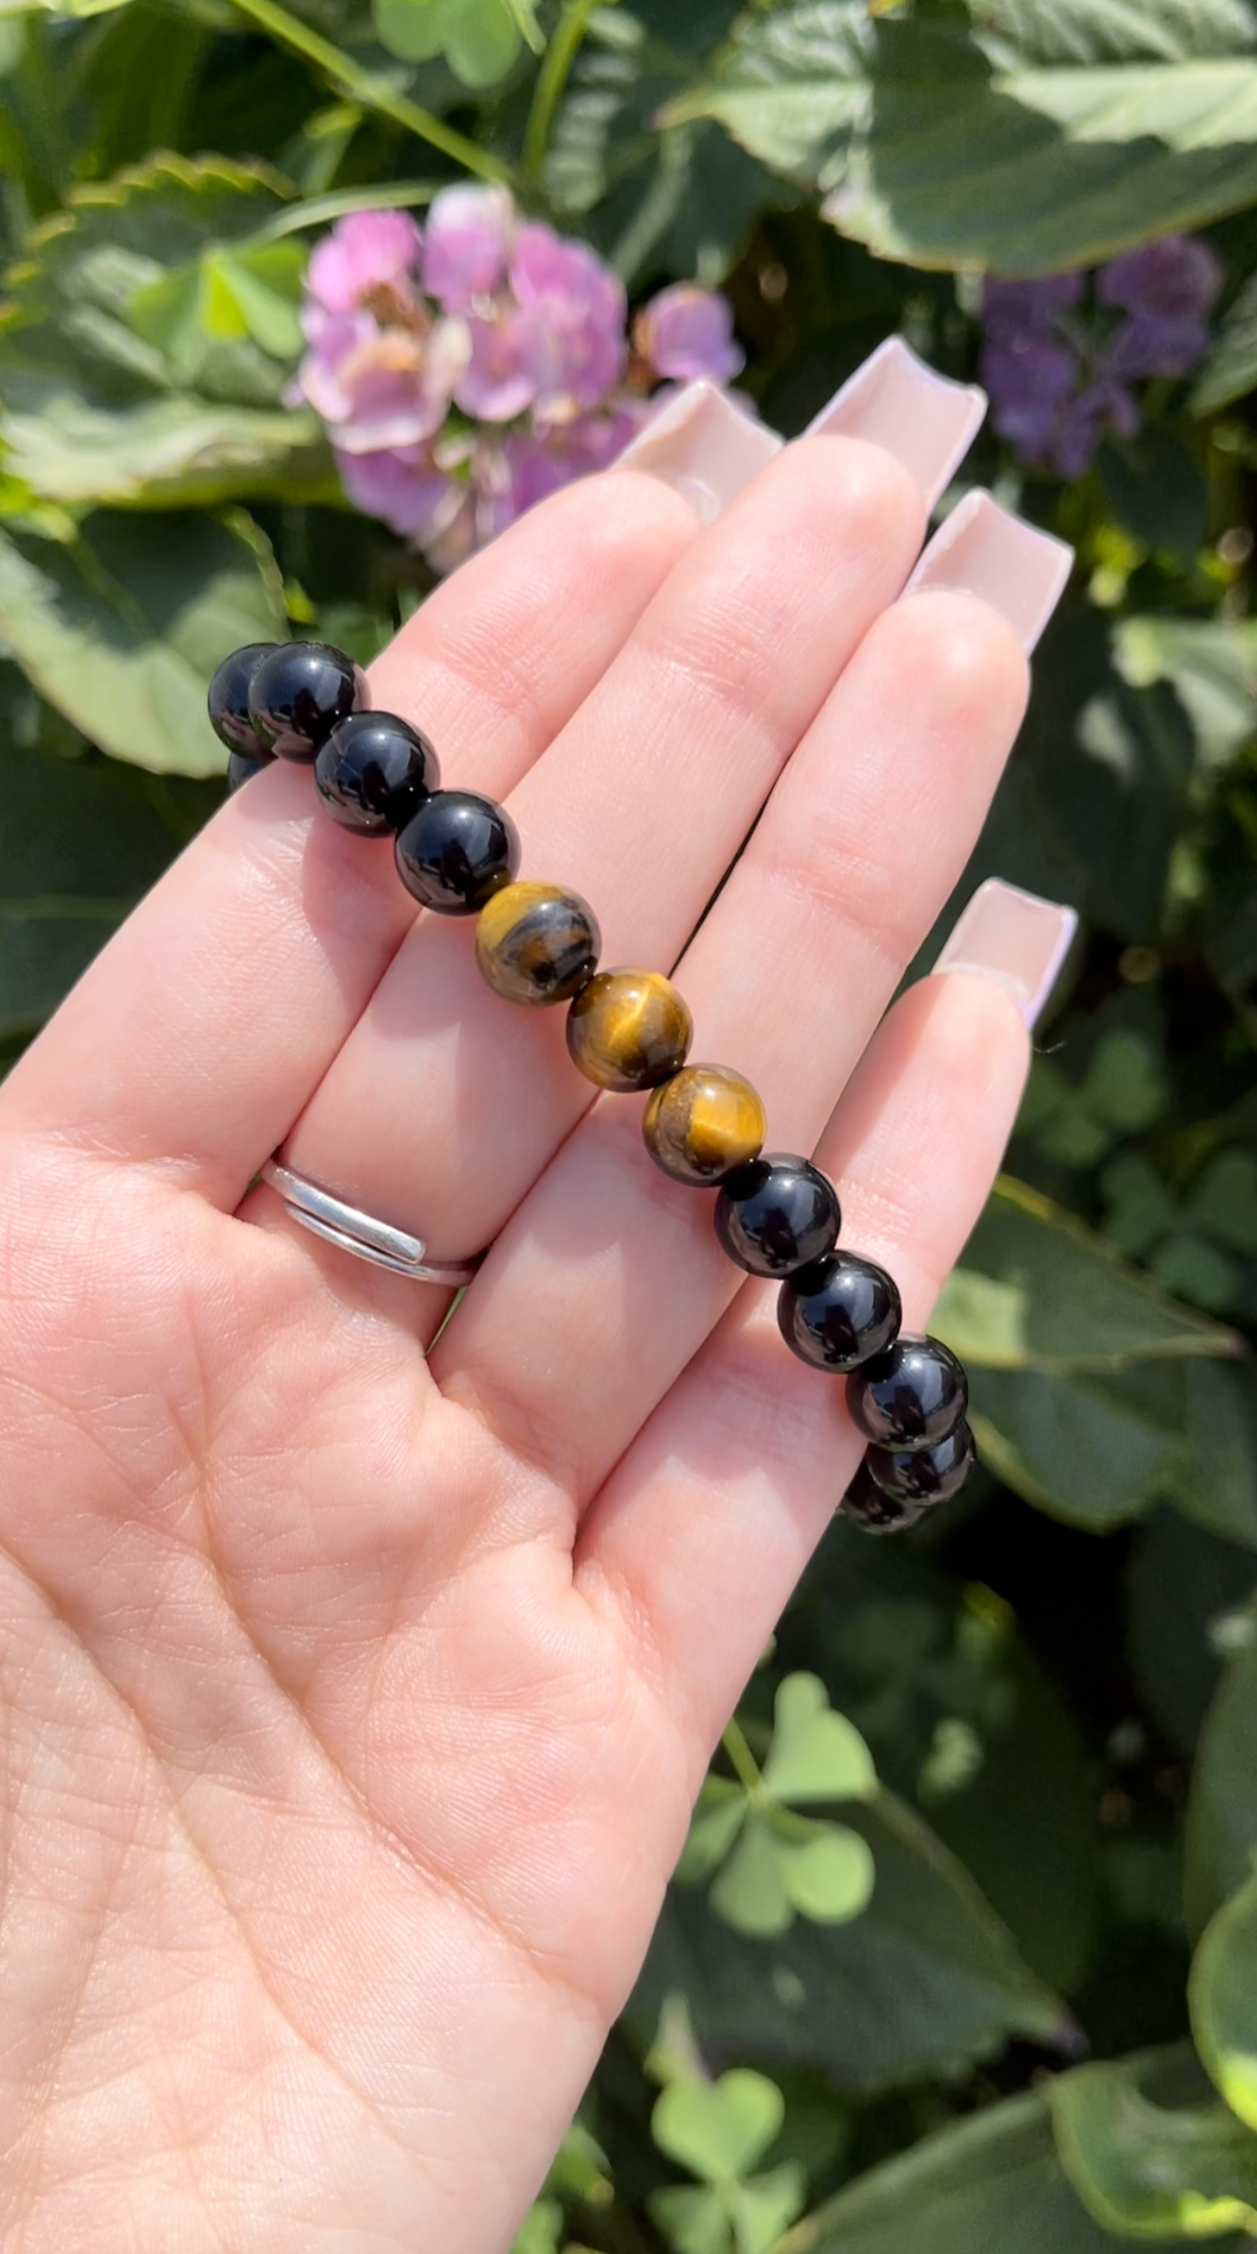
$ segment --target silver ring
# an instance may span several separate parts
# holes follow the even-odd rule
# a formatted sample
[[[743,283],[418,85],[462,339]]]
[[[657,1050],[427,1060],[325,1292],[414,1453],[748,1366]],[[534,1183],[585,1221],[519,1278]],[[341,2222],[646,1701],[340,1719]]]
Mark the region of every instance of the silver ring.
[[[459,1263],[427,1263],[425,1242],[367,1214],[272,1159],[260,1168],[260,1178],[274,1190],[302,1226],[326,1241],[377,1266],[413,1279],[457,1287],[470,1283],[484,1255]]]

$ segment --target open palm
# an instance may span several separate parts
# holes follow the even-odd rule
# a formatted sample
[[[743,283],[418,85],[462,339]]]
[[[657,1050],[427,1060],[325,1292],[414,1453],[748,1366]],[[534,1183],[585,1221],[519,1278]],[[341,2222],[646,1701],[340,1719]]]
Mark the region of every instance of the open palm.
[[[414,916],[388,854],[317,815],[308,773],[277,764],[228,804],[117,937],[0,1093],[0,1603],[4,1653],[2,2082],[3,2224],[28,2254],[84,2246],[501,2254],[541,2178],[643,1955],[711,1747],[859,1456],[835,1386],[792,1361],[777,1332],[771,1295],[724,1263],[706,1197],[668,1182],[642,1152],[639,1103],[593,1095],[568,1062],[559,1012],[513,1011],[478,981],[467,925]],[[1020,1094],[1027,1040],[1016,1005],[992,978],[929,979],[877,1022],[963,868],[1023,708],[1026,635],[966,592],[954,545],[912,601],[896,602],[923,536],[919,486],[883,447],[827,436],[789,447],[704,531],[677,491],[631,470],[591,481],[546,505],[448,583],[375,666],[372,695],[434,736],[449,779],[507,799],[523,833],[526,874],[573,883],[598,906],[606,961],[671,967],[696,1016],[695,1056],[737,1064],[767,1098],[773,1149],[816,1149],[843,1188],[847,1239],[893,1268],[918,1327],[984,1199]],[[450,1294],[379,1273],[297,1231],[256,1170],[279,1145],[304,1173],[426,1238],[436,1259],[494,1249],[440,1338]]]

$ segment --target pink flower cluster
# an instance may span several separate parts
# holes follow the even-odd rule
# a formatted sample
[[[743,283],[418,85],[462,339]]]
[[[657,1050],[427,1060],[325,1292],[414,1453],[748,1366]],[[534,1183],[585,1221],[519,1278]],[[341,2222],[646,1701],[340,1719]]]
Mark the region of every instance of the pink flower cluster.
[[[457,185],[436,197],[423,228],[402,211],[370,211],[345,218],[317,246],[309,262],[302,319],[308,343],[294,395],[308,401],[329,429],[344,490],[358,507],[417,544],[439,570],[448,570],[560,485],[612,462],[654,409],[650,394],[657,381],[731,380],[743,366],[725,299],[686,284],[667,289],[643,308],[630,333],[623,285],[588,246],[523,218],[505,188]]]

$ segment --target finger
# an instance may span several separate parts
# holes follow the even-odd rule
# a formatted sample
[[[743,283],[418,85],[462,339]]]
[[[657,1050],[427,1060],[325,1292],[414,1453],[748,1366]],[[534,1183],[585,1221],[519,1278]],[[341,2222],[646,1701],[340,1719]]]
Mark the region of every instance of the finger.
[[[661,1698],[689,1738],[695,1790],[708,1754],[858,1464],[864,1444],[845,1415],[843,1384],[797,1361],[778,1332],[774,1286],[746,1288],[629,1450],[585,1519],[577,1547],[577,1585],[635,1646]],[[1016,1117],[1029,1056],[1026,1026],[1015,998],[992,977],[944,975],[920,981],[886,1018],[819,1145],[817,1161],[842,1186],[845,1242],[887,1268],[900,1286],[906,1330],[923,1330],[942,1284],[980,1214]]]
[[[596,905],[606,964],[672,962],[744,839],[772,783],[871,620],[900,589],[920,539],[923,493],[885,449],[852,444],[850,431],[787,450],[684,557],[601,684],[509,802],[524,837],[524,873],[569,882]],[[284,1153],[290,1165],[366,1210],[423,1236],[434,1259],[468,1256],[493,1238],[592,1098],[565,1052],[563,1013],[514,1009],[482,985],[466,932],[438,917],[417,924]],[[718,442],[746,445],[746,418],[717,398],[722,425],[705,409],[698,431],[676,414],[667,434],[671,473],[684,481],[696,455],[709,478]],[[941,387],[953,403],[936,422],[930,484],[973,428],[972,397],[921,372],[931,400]],[[870,402],[858,389],[853,412],[857,430]],[[917,467],[926,453],[914,426]]]
[[[226,804],[109,944],[5,1085],[3,1103],[10,1119],[57,1132],[111,1156],[177,1169],[214,1201],[233,1209],[259,1164],[282,1139],[348,1034],[415,915],[415,904],[396,881],[389,854],[316,815],[310,774],[279,761]],[[411,713],[458,761],[460,779],[495,795],[509,792],[597,681],[697,527],[690,507],[656,479],[620,477],[611,509],[597,480],[587,481],[536,511],[432,595],[372,670],[373,701]]]
[[[895,988],[961,875],[1024,710],[1028,664],[1019,636],[990,603],[939,590],[933,557],[926,570],[935,592],[898,604],[873,629],[782,778],[747,850],[675,975],[695,1014],[694,1059],[733,1065],[749,1077],[768,1106],[768,1149],[808,1151]],[[728,1304],[741,1279],[716,1248],[709,1195],[668,1181],[644,1153],[638,1103],[603,1101],[575,1133],[507,1230],[438,1349],[432,1365],[439,1384],[478,1408],[497,1432],[542,1458],[587,1501]],[[1059,593],[1069,551],[987,503],[982,528],[1004,542],[1004,589],[1035,574]],[[963,550],[950,549],[951,569],[967,577]],[[526,1312],[542,1305],[549,1313],[540,1329]]]

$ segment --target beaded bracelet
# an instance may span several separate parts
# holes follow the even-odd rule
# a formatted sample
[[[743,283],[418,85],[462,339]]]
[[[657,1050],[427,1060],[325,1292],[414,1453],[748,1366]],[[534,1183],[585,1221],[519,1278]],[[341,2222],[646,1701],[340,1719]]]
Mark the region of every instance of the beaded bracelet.
[[[809,1366],[846,1378],[849,1415],[869,1445],[839,1510],[873,1533],[905,1529],[960,1490],[974,1465],[965,1373],[957,1357],[937,1338],[901,1334],[901,1301],[891,1276],[858,1253],[836,1250],[842,1214],[834,1185],[806,1157],[762,1152],[768,1126],[762,1101],[747,1079],[727,1066],[686,1064],[694,1028],[688,1007],[669,979],[655,971],[597,969],[601,938],[594,914],[579,894],[552,883],[518,881],[520,838],[507,810],[477,792],[441,789],[437,757],[427,737],[399,717],[370,709],[365,678],[349,656],[327,644],[252,644],[226,659],[208,692],[211,724],[230,751],[228,786],[234,790],[276,757],[313,766],[318,795],[341,826],[366,837],[392,836],[400,881],[424,907],[444,915],[478,916],[475,956],[494,992],[523,1007],[567,1005],[567,1046],[577,1068],[601,1090],[650,1093],[642,1122],[646,1149],[670,1179],[717,1192],[714,1227],[727,1256],[752,1276],[780,1281],[778,1324],[788,1347]]]

